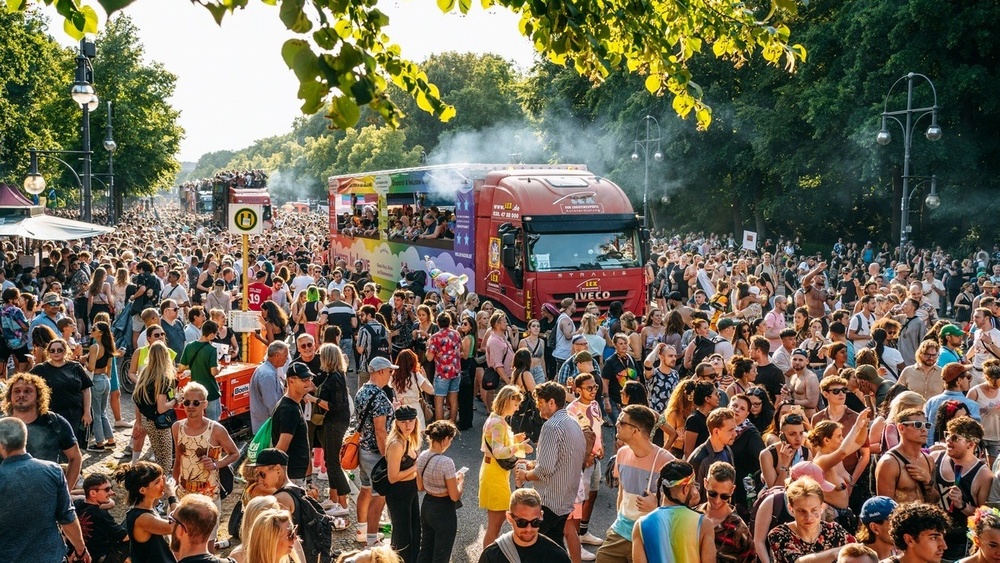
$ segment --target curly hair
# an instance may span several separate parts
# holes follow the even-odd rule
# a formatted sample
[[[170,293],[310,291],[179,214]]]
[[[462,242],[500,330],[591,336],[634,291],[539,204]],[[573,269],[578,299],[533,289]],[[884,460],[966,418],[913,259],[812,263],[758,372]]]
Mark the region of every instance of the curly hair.
[[[48,413],[51,399],[51,389],[42,377],[37,375],[25,372],[22,372],[13,374],[7,381],[4,391],[2,408],[4,413],[9,416],[13,414],[12,395],[14,386],[22,382],[32,385],[36,389],[37,399],[36,407],[38,415],[44,415]]]
[[[904,550],[908,548],[905,537],[910,536],[911,540],[916,541],[921,533],[927,531],[935,531],[943,534],[950,526],[950,521],[946,512],[938,506],[919,502],[909,502],[901,505],[893,511],[889,519],[890,534],[897,549]]]

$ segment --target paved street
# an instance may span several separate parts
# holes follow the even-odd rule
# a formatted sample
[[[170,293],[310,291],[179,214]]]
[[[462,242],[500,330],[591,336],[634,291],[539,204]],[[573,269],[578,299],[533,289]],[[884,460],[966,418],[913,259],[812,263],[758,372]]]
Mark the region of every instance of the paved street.
[[[481,552],[481,544],[486,524],[486,512],[478,507],[478,472],[483,457],[479,449],[481,441],[481,426],[487,415],[483,403],[476,401],[475,428],[460,433],[447,453],[454,460],[457,467],[470,467],[463,496],[464,507],[459,510],[459,528],[453,552],[453,562],[476,562]],[[602,484],[591,522],[591,532],[602,538],[614,517],[614,505],[616,492]],[[120,461],[111,454],[98,455],[91,452],[83,451],[85,474],[95,471],[111,473]],[[342,549],[358,546],[353,541],[355,514],[352,507],[351,526],[347,531],[334,533],[335,548]],[[120,452],[129,439],[131,429],[115,429],[116,452]],[[126,496],[120,486],[115,488],[120,491],[114,513],[119,522],[125,515]],[[227,537],[225,530],[232,504],[238,496],[234,495],[224,503],[223,523],[220,527],[220,537]],[[130,421],[134,416],[134,404],[129,395],[122,395],[123,416]],[[604,435],[605,448],[610,449],[613,438],[613,431],[605,428]],[[147,448],[143,455],[147,459],[151,458],[147,444]],[[321,488],[325,489],[326,483],[321,483]],[[590,546],[591,551],[596,551],[596,547]],[[321,494],[325,495],[326,491],[322,489]]]

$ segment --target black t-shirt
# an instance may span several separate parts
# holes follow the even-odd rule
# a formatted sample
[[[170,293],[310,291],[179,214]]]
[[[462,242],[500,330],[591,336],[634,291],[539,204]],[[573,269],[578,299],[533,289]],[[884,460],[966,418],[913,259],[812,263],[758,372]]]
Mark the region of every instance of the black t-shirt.
[[[621,391],[622,387],[627,381],[634,380],[643,383],[641,376],[642,372],[641,367],[629,354],[623,358],[616,354],[607,359],[601,373],[602,377],[608,382],[608,396],[613,404],[621,404]]]
[[[293,436],[287,452],[289,458],[288,475],[290,479],[300,479],[305,478],[309,462],[309,446],[307,432],[307,427],[302,410],[299,405],[284,395],[278,402],[272,414],[272,443],[277,444],[281,434],[289,434]]]
[[[781,392],[781,388],[785,381],[783,372],[771,362],[764,366],[757,366],[757,376],[755,380],[755,384],[762,386],[766,389],[772,403],[774,403],[775,399]]]
[[[314,354],[312,360],[306,361],[302,359],[300,354],[296,353],[292,359],[292,362],[300,362],[307,365],[314,376],[319,375],[321,370],[321,362],[319,354]],[[314,380],[315,385],[320,385],[322,381]]]
[[[109,511],[102,509],[96,505],[87,503],[81,499],[76,499],[74,504],[84,538],[85,544],[93,560],[97,560],[106,555],[114,544],[121,544],[127,535],[127,531],[123,525],[117,523]]]
[[[707,416],[696,408],[688,417],[685,422],[685,430],[688,432],[694,432],[696,436],[695,442],[696,446],[704,443],[708,438],[710,434],[707,425]]]
[[[854,280],[852,279],[845,280],[841,279],[837,285],[839,291],[842,292],[842,299],[843,303],[853,303],[858,299],[857,292]]]
[[[545,561],[549,563],[567,563],[571,561],[565,549],[558,545],[547,537],[539,533],[537,541],[530,546],[525,547],[515,544],[517,553],[521,562],[538,561]],[[484,549],[479,559],[479,563],[510,563],[497,544],[493,543]]]
[[[50,410],[60,414],[68,420],[72,426],[82,424],[83,408],[83,391],[93,386],[93,382],[86,373],[82,365],[76,362],[68,362],[60,367],[55,367],[47,362],[37,365],[31,369],[31,373],[42,377],[51,389]]]
[[[329,373],[321,372],[324,381],[319,389],[317,396],[320,400],[326,401],[330,408],[324,420],[324,425],[328,423],[340,423],[344,425],[348,425],[350,420],[349,401],[349,394],[345,374],[338,372]]]
[[[77,439],[73,429],[67,420],[58,414],[51,411],[44,415],[40,415],[32,423],[27,425],[28,432],[26,450],[34,458],[57,463],[62,463],[68,461],[62,451],[77,445]]]

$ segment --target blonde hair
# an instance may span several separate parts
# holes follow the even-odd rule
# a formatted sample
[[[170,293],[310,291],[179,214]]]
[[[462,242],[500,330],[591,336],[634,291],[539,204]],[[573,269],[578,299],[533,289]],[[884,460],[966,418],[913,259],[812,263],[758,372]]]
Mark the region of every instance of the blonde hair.
[[[292,524],[291,514],[285,509],[266,509],[259,514],[252,523],[247,541],[247,547],[245,561],[256,563],[281,563],[281,559],[277,557],[277,552],[282,533],[281,528],[282,523]]]
[[[498,391],[496,396],[493,401],[492,408],[492,412],[502,417],[510,401],[515,400],[519,402],[523,401],[525,397],[517,386],[511,385],[506,385]]]
[[[414,420],[416,423],[412,432],[409,436],[403,434],[397,420],[394,418],[392,424],[387,443],[398,441],[404,444],[408,442],[412,451],[417,452],[422,444],[422,440],[423,430],[420,426],[419,419]],[[423,408],[418,406],[417,408]]]
[[[156,405],[156,396],[161,395],[167,395],[168,391],[175,386],[176,374],[174,365],[170,358],[167,346],[162,342],[155,342],[149,346],[148,362],[139,372],[134,390],[133,397],[145,404]]]
[[[796,501],[810,496],[814,496],[822,502],[824,501],[824,494],[822,489],[818,483],[812,478],[807,476],[803,476],[791,483],[786,490],[785,495],[788,500],[789,505],[793,506]]]
[[[885,420],[890,421],[895,421],[899,413],[905,410],[915,408],[923,408],[926,400],[919,394],[912,391],[904,391],[898,395],[891,401],[889,410]]]
[[[206,387],[200,383],[193,381],[191,381],[181,389],[178,394],[179,397],[186,397],[187,393],[193,391],[200,394],[203,399],[207,399],[208,391]]]
[[[320,359],[321,371],[328,372],[346,372],[346,363],[344,355],[341,349],[336,345],[332,343],[325,343],[320,346],[318,352]]]
[[[280,510],[281,506],[273,495],[266,495],[251,499],[245,506],[242,520],[240,526],[240,536],[244,542],[248,542],[251,529],[253,524],[261,513],[269,509]]]

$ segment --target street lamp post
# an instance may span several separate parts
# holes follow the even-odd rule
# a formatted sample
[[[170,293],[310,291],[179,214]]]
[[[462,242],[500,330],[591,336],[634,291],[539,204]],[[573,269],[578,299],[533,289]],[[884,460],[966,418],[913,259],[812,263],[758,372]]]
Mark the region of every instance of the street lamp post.
[[[82,202],[82,220],[89,223],[92,219],[91,209],[92,205],[92,161],[90,130],[90,111],[98,105],[99,101],[93,87],[93,70],[89,60],[96,54],[95,45],[81,38],[79,54],[76,59],[77,64],[76,77],[71,93],[75,101],[81,105],[83,113],[82,134],[83,169],[82,178],[83,185]],[[90,96],[85,96],[88,91]]]
[[[107,106],[108,110],[107,114],[106,135],[103,145],[108,154],[108,174],[109,180],[107,192],[108,196],[107,210],[108,226],[114,226],[116,222],[114,204],[114,179],[113,158],[117,145],[113,138],[112,117],[112,102],[108,101]]]
[[[914,130],[921,119],[929,115],[932,121],[925,133],[925,137],[932,142],[939,140],[942,135],[942,130],[938,123],[938,107],[935,87],[931,80],[924,75],[912,72],[896,80],[886,96],[880,130],[876,138],[877,143],[884,146],[891,142],[891,135],[887,126],[887,120],[891,119],[901,127],[903,134],[904,156],[902,177],[903,191],[901,201],[899,260],[903,261],[905,254],[905,247],[910,229],[909,224],[910,198],[910,179],[921,180],[916,187],[930,180],[931,191],[925,200],[925,205],[930,209],[936,209],[942,201],[936,191],[936,176],[910,176],[912,138]],[[931,88],[934,99],[932,106],[913,108],[913,91],[915,78],[922,78]],[[903,80],[907,80],[907,104],[905,110],[887,111],[888,100],[894,88]],[[905,121],[900,119],[900,115],[904,117]]]
[[[644,180],[643,203],[643,228],[648,230],[648,222],[649,218],[648,207],[649,175],[649,164],[650,150],[655,147],[655,151],[653,155],[654,160],[658,162],[662,161],[663,156],[660,150],[660,143],[661,137],[659,124],[655,117],[647,114],[643,119],[645,126],[645,136],[644,140],[639,140],[638,135],[634,142],[634,150],[631,156],[632,162],[638,162],[640,157],[639,149],[641,148],[644,161]],[[655,126],[655,134],[651,137],[652,131],[651,126]]]

